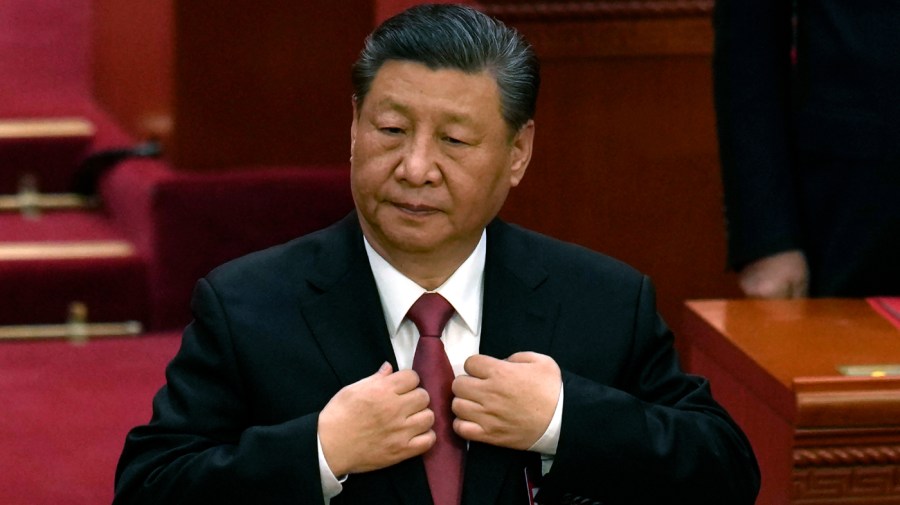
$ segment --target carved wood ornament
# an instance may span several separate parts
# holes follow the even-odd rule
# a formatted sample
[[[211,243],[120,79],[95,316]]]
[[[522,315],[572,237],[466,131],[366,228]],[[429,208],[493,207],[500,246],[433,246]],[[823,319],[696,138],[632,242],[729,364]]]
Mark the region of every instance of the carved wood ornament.
[[[712,13],[714,0],[607,0],[583,1],[519,1],[487,0],[479,3],[485,12],[508,21],[560,18],[569,19],[608,19],[662,17],[707,16]]]

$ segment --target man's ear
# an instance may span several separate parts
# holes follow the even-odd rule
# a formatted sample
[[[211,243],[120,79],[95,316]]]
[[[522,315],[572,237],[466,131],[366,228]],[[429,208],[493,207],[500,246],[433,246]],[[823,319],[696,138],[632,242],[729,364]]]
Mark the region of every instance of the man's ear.
[[[516,187],[524,176],[532,155],[535,124],[533,120],[529,120],[526,124],[522,126],[513,139],[512,145],[510,171],[510,187]]]
[[[351,153],[351,161],[355,143],[356,133],[358,118],[358,106],[357,99],[354,95],[351,100],[352,104],[352,117],[350,133],[351,143],[350,149]]]

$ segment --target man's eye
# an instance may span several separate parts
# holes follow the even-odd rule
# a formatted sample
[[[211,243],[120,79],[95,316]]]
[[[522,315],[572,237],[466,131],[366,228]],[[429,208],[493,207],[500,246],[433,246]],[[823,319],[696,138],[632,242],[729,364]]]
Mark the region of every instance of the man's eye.
[[[455,145],[466,145],[466,142],[463,141],[459,139],[453,137],[445,136],[444,141],[450,144]]]
[[[382,132],[391,135],[399,135],[403,133],[403,129],[399,127],[381,127],[380,130]]]

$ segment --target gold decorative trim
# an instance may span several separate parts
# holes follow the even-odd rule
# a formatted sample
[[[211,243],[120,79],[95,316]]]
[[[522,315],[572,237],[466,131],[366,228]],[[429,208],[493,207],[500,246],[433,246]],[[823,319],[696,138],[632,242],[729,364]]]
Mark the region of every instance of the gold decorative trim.
[[[882,445],[884,446],[861,447],[837,447],[802,449],[795,449],[793,453],[794,466],[798,468],[809,467],[821,467],[863,465],[889,465],[900,464],[900,445]]]
[[[36,325],[18,325],[0,326],[0,340],[41,339],[67,338],[78,344],[92,338],[107,337],[136,336],[143,332],[143,328],[140,322],[134,321],[127,321],[119,323],[79,323]]]
[[[52,138],[69,137],[73,138],[92,137],[95,133],[94,125],[88,119],[73,117],[64,118],[33,118],[0,120],[0,140],[9,140],[39,138]]]
[[[94,208],[98,206],[97,200],[73,193],[39,193],[21,192],[14,195],[0,195],[0,211],[26,212],[30,210],[69,210]]]
[[[545,19],[550,20],[559,18],[570,19],[605,19],[661,17],[706,16],[712,15],[714,0],[648,0],[644,1],[632,0],[610,0],[580,1],[507,3],[493,4],[488,0],[480,3],[485,12],[491,15],[508,21]]]
[[[100,241],[88,242],[34,242],[6,243],[0,244],[0,261],[33,260],[55,260],[129,257],[135,255],[135,249],[130,243],[123,241]]]

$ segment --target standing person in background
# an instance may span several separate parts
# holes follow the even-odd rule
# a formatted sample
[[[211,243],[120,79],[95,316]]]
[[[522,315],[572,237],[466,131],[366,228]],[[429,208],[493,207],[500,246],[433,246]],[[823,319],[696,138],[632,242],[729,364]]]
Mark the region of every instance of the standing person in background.
[[[612,258],[496,220],[509,190],[521,181],[531,157],[540,66],[531,48],[516,31],[469,7],[424,5],[392,17],[373,32],[353,70],[351,189],[357,210],[329,228],[223,265],[198,282],[193,301],[194,320],[185,331],[182,348],[167,369],[167,383],[155,398],[153,419],[129,432],[117,472],[115,504],[368,504],[447,505],[557,503],[751,505],[756,497],[760,478],[750,443],[712,397],[707,381],[680,370],[671,335],[656,311],[653,286],[646,277]]]
[[[728,232],[729,265],[740,274],[740,287],[749,297],[792,298],[811,296],[859,297],[900,294],[900,54],[900,2],[876,0],[797,0],[794,6],[788,0],[717,0],[714,17],[715,41],[714,68],[715,100]]]

